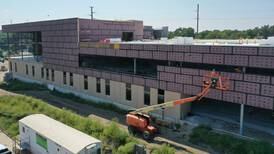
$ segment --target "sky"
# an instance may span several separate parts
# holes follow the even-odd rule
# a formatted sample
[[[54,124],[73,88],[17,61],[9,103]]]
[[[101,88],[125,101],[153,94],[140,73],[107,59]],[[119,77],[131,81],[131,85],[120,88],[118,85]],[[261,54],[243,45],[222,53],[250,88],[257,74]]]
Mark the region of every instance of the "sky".
[[[262,26],[267,24],[274,25],[274,0],[1,0],[0,5],[0,26],[5,24],[35,21],[56,19],[77,17],[82,18],[90,18],[90,5],[94,6],[94,17],[98,19],[119,20],[127,20],[132,19],[144,21],[144,25],[151,25],[157,28],[168,25],[171,31],[179,27],[196,27],[196,7],[198,2],[200,5],[200,30],[210,30],[217,29],[221,30],[226,29],[246,29],[253,28],[257,26]]]

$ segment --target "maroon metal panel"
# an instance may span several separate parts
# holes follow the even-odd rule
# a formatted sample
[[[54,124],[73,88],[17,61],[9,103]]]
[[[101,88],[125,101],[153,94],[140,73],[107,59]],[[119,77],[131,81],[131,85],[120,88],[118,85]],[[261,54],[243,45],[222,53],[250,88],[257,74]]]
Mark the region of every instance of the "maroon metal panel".
[[[254,106],[254,107],[258,107],[267,109],[271,109],[272,111],[273,107],[273,98],[269,97],[265,97],[256,95],[248,95],[247,98],[247,105]]]
[[[176,74],[175,79],[176,83],[191,84],[192,84],[192,76],[186,75],[184,75]]]
[[[159,51],[154,51],[152,52],[153,54],[153,59],[160,60],[167,60],[167,52]]]
[[[261,95],[267,96],[274,97],[274,85],[262,85],[261,91]]]
[[[153,88],[158,88],[158,81],[153,79],[145,79],[145,86]]]
[[[135,50],[127,50],[127,57],[129,57],[138,58],[139,54],[139,51]]]
[[[247,81],[251,82],[266,83],[270,83],[270,76],[257,75],[251,74],[245,74],[244,76],[244,80]]]
[[[174,51],[181,52],[190,52],[190,46],[180,45],[173,45],[173,51],[176,52]]]
[[[122,74],[122,80],[120,81],[127,83],[132,83],[132,79],[133,81],[132,76],[123,74]]]
[[[210,54],[211,53],[218,53],[227,54],[231,54],[232,52],[232,47],[217,46],[211,46]]]
[[[203,63],[210,64],[223,64],[224,62],[224,55],[216,54],[204,54],[203,57]]]
[[[127,57],[127,50],[115,50],[116,56],[121,57]]]
[[[139,57],[141,58],[148,59],[152,59],[152,52],[150,51],[139,51]]]
[[[181,68],[181,72],[182,74],[191,75],[199,75],[199,69],[183,68]]]
[[[189,62],[203,63],[202,62],[202,54],[194,53],[186,53],[185,52],[184,61]]]
[[[221,72],[221,75],[226,77],[230,79],[231,80],[243,80],[243,74],[239,73],[235,73],[225,72]]]
[[[235,84],[235,90],[241,92],[253,94],[260,94],[260,84],[247,82],[236,81]]]
[[[192,52],[195,53],[193,52],[202,53],[209,53],[210,47],[209,46],[205,46],[195,45],[196,46],[191,46],[191,52]]]
[[[165,66],[164,68],[165,72],[176,73],[180,74],[181,72],[181,71],[180,67],[173,67]]]
[[[268,68],[274,68],[274,57],[270,57],[256,56],[250,56],[249,59],[249,66],[252,67]]]
[[[167,89],[167,82],[165,81],[159,81],[159,89],[163,89],[163,90]]]
[[[174,82],[175,80],[175,74],[171,73],[161,72],[159,72],[159,77],[158,78],[163,81],[167,81]]]
[[[257,47],[250,47],[236,46],[237,47],[233,47],[233,54],[246,55],[257,55],[258,54],[257,51],[258,50]]]
[[[143,85],[141,86],[145,85],[145,79],[142,77],[138,77],[134,76],[133,79],[133,83],[139,85]]]
[[[189,85],[183,85],[183,90],[184,88],[183,93],[185,94],[192,95],[196,95],[201,92],[201,87]]]
[[[222,91],[214,89],[211,89],[207,95],[206,97],[205,95],[205,97],[218,100],[222,100]]]
[[[111,49],[105,49],[105,54],[108,56],[115,56],[115,53],[118,51]]]
[[[111,73],[106,72],[102,72],[102,78],[107,79],[111,79]]]
[[[227,65],[242,66],[248,66],[248,56],[238,55],[225,55],[225,63],[223,63]]]
[[[167,90],[181,93],[182,91],[183,93],[183,85],[181,84],[179,84],[171,82],[167,82]]]
[[[223,91],[223,101],[231,102],[236,103],[242,104],[246,104],[246,94],[237,92],[227,91]]]
[[[268,56],[274,56],[274,47],[260,47],[259,50],[259,54],[258,52],[259,55]]]
[[[168,55],[168,60],[173,61],[184,61],[184,53],[176,52],[169,52],[167,53]]]
[[[121,76],[122,75],[118,74],[113,73],[112,75],[111,73],[111,80],[117,81],[121,81]]]

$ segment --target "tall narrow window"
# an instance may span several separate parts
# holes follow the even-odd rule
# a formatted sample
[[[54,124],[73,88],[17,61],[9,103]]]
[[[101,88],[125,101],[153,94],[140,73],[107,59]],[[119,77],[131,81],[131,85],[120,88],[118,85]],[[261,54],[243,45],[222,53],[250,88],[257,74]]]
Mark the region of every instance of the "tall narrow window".
[[[9,62],[9,69],[11,73],[12,71],[12,62]]]
[[[17,63],[13,63],[15,64],[15,72],[17,72]]]
[[[26,63],[25,67],[26,75],[28,75],[29,74],[28,69],[28,65]]]
[[[144,90],[144,104],[146,105],[150,105],[150,88],[149,87],[145,87]]]
[[[101,85],[100,78],[96,78],[96,91],[97,93],[101,93]]]
[[[70,86],[73,86],[73,73],[70,72]]]
[[[88,76],[84,75],[84,89],[87,90],[88,90]]]
[[[127,83],[126,84],[126,100],[131,101],[132,99],[131,88],[131,84]]]
[[[49,80],[49,70],[50,69],[46,68],[46,80]]]
[[[158,89],[158,104],[164,103],[164,97],[165,91],[161,89]]]
[[[36,67],[32,66],[32,75],[34,78],[35,74],[35,68]]]
[[[109,96],[110,94],[110,80],[105,80],[105,94]]]
[[[55,72],[52,68],[51,73],[51,80],[54,81],[55,81]]]
[[[44,68],[42,66],[41,71],[41,78],[44,78]]]
[[[67,84],[66,73],[67,72],[63,72],[63,84],[66,85]]]

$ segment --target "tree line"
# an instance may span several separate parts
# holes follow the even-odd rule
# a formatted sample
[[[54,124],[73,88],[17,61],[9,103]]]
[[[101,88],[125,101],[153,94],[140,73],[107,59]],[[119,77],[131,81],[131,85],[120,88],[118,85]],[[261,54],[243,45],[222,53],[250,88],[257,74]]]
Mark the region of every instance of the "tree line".
[[[271,25],[265,25],[261,27],[256,27],[252,29],[244,30],[206,30],[201,32],[196,36],[194,29],[192,27],[184,28],[181,27],[176,29],[175,31],[169,32],[168,38],[169,37],[170,38],[179,37],[177,36],[186,37],[194,37],[200,39],[266,39],[270,36],[274,36],[274,25],[270,26]]]

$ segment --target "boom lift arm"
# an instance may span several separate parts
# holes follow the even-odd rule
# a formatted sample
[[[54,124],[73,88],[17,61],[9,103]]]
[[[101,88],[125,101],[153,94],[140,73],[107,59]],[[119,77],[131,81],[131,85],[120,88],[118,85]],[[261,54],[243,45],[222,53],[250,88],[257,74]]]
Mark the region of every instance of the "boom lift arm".
[[[213,71],[211,73],[205,76],[203,80],[204,80],[203,89],[200,93],[194,96],[177,100],[170,101],[160,104],[153,105],[137,109],[135,111],[129,112],[133,114],[143,113],[141,114],[146,114],[151,111],[155,110],[162,109],[170,107],[174,107],[174,106],[192,102],[199,100],[206,96],[209,92],[211,88],[216,89],[222,90],[226,90],[228,89],[228,85],[225,83],[226,79],[220,76],[217,72]]]
[[[126,121],[128,125],[129,132],[133,133],[139,131],[137,132],[142,132],[144,139],[149,139],[157,132],[157,128],[150,124],[151,118],[148,113],[149,112],[154,110],[163,109],[170,107],[174,107],[174,106],[192,102],[198,100],[199,100],[206,96],[209,92],[211,88],[213,89],[224,90],[228,90],[229,83],[227,78],[225,78],[219,75],[220,74],[214,71],[213,71],[209,73],[210,74],[204,76],[203,81],[203,89],[201,92],[194,96],[177,100],[173,101],[170,101],[160,104],[149,106],[134,110],[126,115]]]

